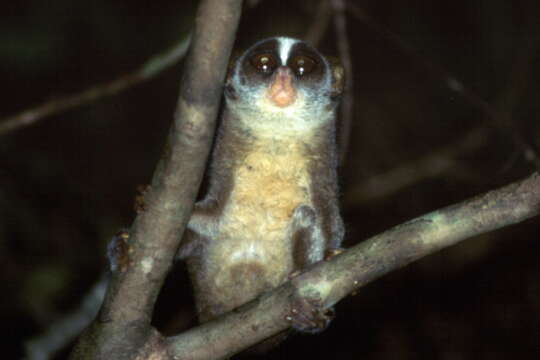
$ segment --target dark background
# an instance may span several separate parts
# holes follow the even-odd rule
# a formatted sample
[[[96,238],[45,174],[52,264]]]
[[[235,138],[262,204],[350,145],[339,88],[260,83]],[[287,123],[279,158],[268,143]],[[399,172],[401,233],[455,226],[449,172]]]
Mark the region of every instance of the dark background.
[[[364,1],[353,1],[375,22],[390,30],[410,48],[406,52],[395,40],[348,11],[347,17],[354,75],[352,145],[341,171],[343,211],[347,227],[346,247],[407,220],[524,177],[536,169],[523,144],[535,150],[540,145],[539,70],[540,4],[535,1]],[[4,287],[0,302],[2,354],[4,358],[22,358],[24,341],[38,335],[78,304],[106,266],[105,245],[118,229],[129,226],[134,217],[133,202],[137,185],[148,184],[174,112],[182,66],[176,66],[152,80],[114,96],[48,118],[33,126],[0,136],[0,280]],[[405,359],[477,359],[538,358],[540,327],[540,276],[538,219],[532,219],[521,224],[477,237],[395,272],[367,286],[337,305],[337,318],[326,332],[316,336],[296,335],[268,354],[268,358]],[[134,70],[137,66],[182,38],[191,27],[197,1],[106,1],[33,0],[2,3],[0,14],[0,75],[2,90],[0,113],[1,119],[38,103],[70,93]],[[298,0],[277,1],[264,0],[244,12],[236,43],[240,49],[263,37],[277,35],[303,37],[315,21],[316,1]],[[181,264],[171,274],[156,308],[155,325],[169,335],[195,324],[189,284]],[[489,104],[495,118],[479,107],[478,101],[451,90],[442,67]],[[331,23],[318,47],[327,54],[337,54],[337,35]],[[463,149],[464,138],[474,130],[480,134]],[[441,156],[426,166],[418,161],[435,153]],[[387,183],[395,185],[394,190],[379,187]],[[67,348],[55,358],[65,359]]]

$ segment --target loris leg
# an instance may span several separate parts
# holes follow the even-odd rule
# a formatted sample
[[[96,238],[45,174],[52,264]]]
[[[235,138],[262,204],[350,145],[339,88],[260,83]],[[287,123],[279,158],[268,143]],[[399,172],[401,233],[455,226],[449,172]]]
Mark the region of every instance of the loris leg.
[[[292,219],[290,234],[293,246],[293,255],[295,263],[295,274],[305,269],[311,265],[323,259],[325,250],[325,240],[317,223],[317,215],[312,207],[305,205],[300,205],[295,210]]]
[[[326,242],[317,220],[316,213],[312,207],[305,205],[301,205],[295,209],[291,226],[291,232],[294,248],[295,271],[291,274],[291,278],[297,275],[303,270],[324,258]],[[292,327],[299,331],[313,333],[319,332],[323,330],[328,326],[334,315],[333,309],[324,308],[320,298],[308,298],[299,296],[293,300],[289,314],[287,318],[292,322]]]

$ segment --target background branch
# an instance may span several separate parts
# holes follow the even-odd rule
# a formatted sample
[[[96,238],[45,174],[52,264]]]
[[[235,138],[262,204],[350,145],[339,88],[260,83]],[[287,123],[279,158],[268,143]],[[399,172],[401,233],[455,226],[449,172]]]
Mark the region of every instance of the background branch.
[[[50,325],[45,332],[27,341],[25,344],[26,353],[25,360],[44,360],[51,359],[55,353],[62,349],[68,344],[74,341],[76,338],[96,316],[104,297],[108,279],[107,274],[103,274],[97,282],[83,299],[80,305],[76,310],[64,316]]]
[[[396,193],[404,188],[429,178],[433,178],[445,174],[452,176],[463,172],[470,177],[473,171],[460,171],[456,158],[472,152],[488,143],[488,137],[492,135],[486,127],[478,127],[459,137],[457,141],[438,149],[431,151],[426,155],[415,160],[403,163],[386,172],[373,176],[349,189],[345,198],[346,205],[352,205],[364,202],[372,202],[376,200]],[[462,84],[454,83],[458,88],[462,88],[463,95],[471,104],[480,108],[493,122],[491,128],[498,131],[511,134],[513,140],[528,161],[537,163],[537,155],[532,146],[527,142],[516,128],[512,117],[519,100],[523,97],[527,90],[538,44],[538,39],[534,36],[527,35],[536,33],[532,28],[537,24],[531,24],[520,40],[524,44],[519,47],[512,64],[509,80],[492,105],[484,101],[470,90],[464,88]],[[374,21],[357,6],[352,5],[353,13],[364,22],[389,39],[397,46],[403,50],[430,69],[434,69],[446,79],[455,78],[447,70],[423,57],[418,56],[412,47],[398,36],[385,29]]]
[[[457,158],[462,155],[469,153],[481,147],[486,145],[489,133],[484,127],[474,129],[462,136],[455,142],[438,149],[434,150],[428,154],[412,161],[403,163],[383,173],[372,176],[365,181],[355,185],[348,190],[345,199],[344,197],[345,205],[351,206],[356,204],[372,202],[387,196],[391,196],[407,187],[415,184],[432,177],[436,177],[456,169],[458,162]]]
[[[0,120],[0,136],[21,128],[32,125],[45,118],[82,105],[90,103],[100,98],[117,94],[126,89],[143,82],[151,79],[178,62],[182,59],[187,51],[192,37],[188,36],[183,39],[161,54],[156,55],[146,62],[133,72],[119,77],[111,81],[96,85],[77,93],[72,94],[48,101],[23,111],[18,114]]]
[[[345,0],[329,0],[334,12],[334,22],[336,33],[337,43],[339,54],[344,70],[346,79],[340,107],[340,117],[338,139],[337,141],[339,149],[339,162],[342,164],[348,151],[351,134],[352,121],[354,117],[353,90],[354,79],[353,70],[349,40],[347,33],[347,26],[345,12]]]
[[[330,5],[328,0],[319,0],[312,22],[304,36],[304,40],[311,44],[312,46],[317,47],[325,34],[327,30],[331,17]]]
[[[537,46],[538,41],[536,29],[538,25],[536,21],[530,21],[529,30],[523,33],[521,41],[523,46],[518,47],[519,51],[516,61],[516,66],[512,67],[513,73],[510,80],[514,83],[509,86],[511,90],[505,93],[498,102],[496,109],[474,91],[468,87],[446,68],[440,64],[433,62],[427,57],[418,53],[414,47],[395,33],[381,25],[360,7],[352,1],[348,0],[347,8],[355,18],[361,21],[367,26],[389,41],[428,70],[435,76],[443,80],[448,89],[458,94],[470,104],[480,110],[485,116],[488,125],[504,135],[510,134],[512,140],[517,148],[521,150],[525,159],[535,165],[536,169],[540,169],[540,158],[533,146],[521,133],[509,115],[510,109],[514,104],[516,97],[512,97],[514,88],[518,94],[527,87],[528,76]],[[500,100],[508,100],[507,104]]]

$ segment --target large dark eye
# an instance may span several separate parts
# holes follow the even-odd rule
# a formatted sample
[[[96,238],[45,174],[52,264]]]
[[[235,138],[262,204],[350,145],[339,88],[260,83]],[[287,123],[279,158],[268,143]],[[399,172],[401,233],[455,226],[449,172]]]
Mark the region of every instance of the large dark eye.
[[[257,69],[257,71],[264,73],[271,73],[277,66],[277,61],[275,57],[273,55],[269,54],[258,54],[260,55],[256,55],[251,58],[251,65]]]
[[[302,55],[298,55],[293,58],[290,63],[290,66],[294,72],[298,76],[302,76],[311,73],[315,68],[318,62],[312,58]]]

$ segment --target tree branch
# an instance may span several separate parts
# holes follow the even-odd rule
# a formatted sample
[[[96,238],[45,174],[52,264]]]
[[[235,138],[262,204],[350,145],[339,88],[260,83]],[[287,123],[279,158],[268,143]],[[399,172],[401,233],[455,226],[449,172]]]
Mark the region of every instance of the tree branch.
[[[184,229],[190,215],[202,176],[212,139],[227,66],[241,12],[242,0],[202,0],[196,16],[192,47],[186,60],[176,114],[163,155],[154,173],[150,189],[145,195],[145,210],[138,215],[132,226],[130,235],[118,249],[117,256],[123,265],[119,270],[113,272],[104,303],[99,316],[82,337],[72,355],[72,359],[102,359],[108,358],[129,359],[153,352],[160,342],[160,335],[150,325],[154,304],[167,274],[170,269]]]
[[[486,116],[487,124],[506,136],[509,132],[516,147],[522,151],[525,159],[533,164],[536,169],[540,168],[540,158],[531,143],[519,132],[514,123],[507,113],[493,107],[485,100],[462,82],[443,66],[418,53],[411,44],[377,22],[353,1],[347,1],[347,8],[354,17],[361,21],[367,26],[395,45],[406,54],[421,64],[435,76],[443,80],[447,88],[460,96],[473,106],[478,109]],[[523,45],[519,48],[520,53],[513,68],[514,74],[510,88],[515,87],[518,93],[526,87],[531,65],[535,59],[534,55],[539,43],[536,30],[537,22],[533,21],[530,26],[533,30],[524,32]],[[512,98],[510,91],[508,101],[514,101],[518,98]],[[499,101],[506,108],[513,104],[505,104]]]
[[[528,178],[465,201],[419,217],[371,238],[353,247],[329,261],[322,262],[289,282],[251,302],[219,318],[177,336],[167,338],[166,343],[170,348],[169,353],[177,359],[187,360],[220,359],[225,358],[268,337],[286,329],[290,326],[287,316],[290,312],[292,301],[298,297],[321,300],[325,307],[330,307],[350,293],[378,278],[423,257],[471,237],[509,225],[523,221],[540,213],[540,175],[535,173]]]
[[[391,195],[396,193],[408,186],[411,186],[426,179],[433,178],[456,169],[457,157],[472,151],[486,145],[489,133],[485,128],[481,127],[472,130],[462,136],[456,141],[439,149],[435,149],[426,155],[412,161],[403,163],[383,173],[373,176],[362,182],[352,185],[350,189],[346,192],[345,201],[345,207],[350,206],[357,205],[361,203],[369,203]]]
[[[25,342],[25,360],[45,360],[52,359],[55,353],[66,347],[66,345],[74,341],[78,335],[96,316],[98,310],[102,304],[108,280],[105,272],[97,282],[83,299],[75,311],[66,314],[59,319],[55,321],[41,334]]]
[[[309,43],[315,47],[318,47],[319,44],[324,35],[327,30],[330,20],[331,11],[330,11],[330,6],[328,0],[319,0],[319,3],[315,12],[315,15],[310,26],[305,34],[304,39]]]
[[[347,26],[345,12],[345,4],[344,0],[329,0],[334,12],[334,20],[339,54],[343,65],[346,80],[341,102],[340,110],[341,118],[338,135],[339,159],[339,163],[343,164],[349,146],[352,122],[354,116],[353,87],[354,81],[352,60],[351,55],[349,38],[347,34]]]
[[[146,62],[133,72],[118,77],[114,80],[96,85],[77,93],[48,101],[1,120],[0,121],[0,136],[8,133],[36,123],[45,118],[82,105],[90,103],[102,97],[114,95],[133,86],[148,80],[156,76],[176,63],[183,58],[190,44],[191,36],[189,35],[164,52],[153,57]]]

